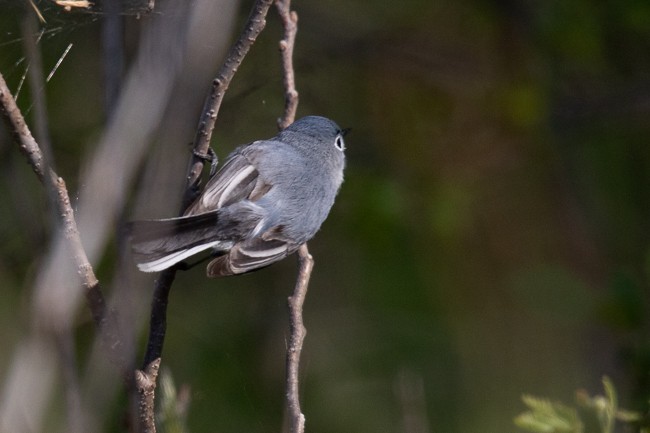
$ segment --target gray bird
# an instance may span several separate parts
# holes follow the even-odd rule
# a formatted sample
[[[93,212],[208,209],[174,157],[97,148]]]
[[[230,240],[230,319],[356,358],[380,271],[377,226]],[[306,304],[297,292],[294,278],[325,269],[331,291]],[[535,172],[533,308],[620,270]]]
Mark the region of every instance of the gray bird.
[[[145,272],[156,272],[170,267],[199,252],[210,249],[215,257],[207,265],[207,276],[214,277],[246,273],[272,264],[295,252],[301,244],[312,238],[328,215],[342,182],[345,163],[344,130],[327,118],[316,116],[307,116],[295,122],[271,139],[256,141],[238,148],[230,154],[221,168],[208,182],[203,192],[189,207],[182,217],[132,222],[129,228],[133,253],[139,269]]]

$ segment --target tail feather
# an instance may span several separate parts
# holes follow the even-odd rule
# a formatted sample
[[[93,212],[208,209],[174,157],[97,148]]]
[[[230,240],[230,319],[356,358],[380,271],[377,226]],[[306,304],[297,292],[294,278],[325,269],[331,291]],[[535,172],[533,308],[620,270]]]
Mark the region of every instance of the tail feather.
[[[220,235],[220,231],[216,229],[218,224],[218,216],[216,211],[202,214],[168,219],[135,221],[128,225],[134,257],[140,269],[146,272],[155,272],[170,267],[175,264],[194,254],[216,246],[223,242],[230,244],[227,239],[223,239]]]
[[[218,220],[217,212],[211,212],[195,215],[164,219],[132,221],[127,225],[131,239],[134,244],[158,240],[158,239],[170,236],[185,236],[196,232],[202,230],[214,228],[217,224]]]
[[[129,224],[127,228],[129,232],[134,258],[140,269],[146,272],[155,272],[168,268],[190,256],[210,248],[227,252],[235,243],[247,238],[264,224],[264,211],[255,203],[244,201],[214,211],[168,219],[136,221]]]

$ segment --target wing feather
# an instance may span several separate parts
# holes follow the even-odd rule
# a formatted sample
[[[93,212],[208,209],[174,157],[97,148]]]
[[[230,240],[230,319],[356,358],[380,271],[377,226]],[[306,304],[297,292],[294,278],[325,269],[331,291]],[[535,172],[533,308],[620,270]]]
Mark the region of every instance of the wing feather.
[[[260,177],[259,172],[253,163],[243,153],[235,153],[207,183],[202,195],[195,200],[186,211],[184,215],[194,215],[216,210],[234,203],[247,199],[251,200],[258,199],[269,189],[266,182]]]
[[[271,190],[273,184],[262,176],[256,166],[266,153],[274,151],[266,141],[240,148],[232,154],[216,174],[209,179],[203,192],[188,208],[183,217],[161,220],[152,220],[131,223],[132,250],[141,270],[151,272],[167,268],[190,256],[207,249],[215,249],[221,254],[209,263],[207,271],[211,277],[244,273],[269,265],[294,252],[298,247],[282,235],[282,227],[274,227],[258,237],[256,231],[264,227],[265,212],[256,202]]]
[[[208,264],[207,273],[208,277],[218,277],[245,273],[268,266],[284,258],[288,255],[293,253],[300,246],[286,241],[276,239],[266,240],[259,237],[238,243],[226,254],[217,257]]]

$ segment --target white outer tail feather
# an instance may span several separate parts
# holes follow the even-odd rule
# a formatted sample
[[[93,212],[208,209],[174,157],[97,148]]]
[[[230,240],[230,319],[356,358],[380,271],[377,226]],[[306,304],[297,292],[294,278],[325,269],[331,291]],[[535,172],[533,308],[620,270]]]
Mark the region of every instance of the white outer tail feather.
[[[141,272],[159,272],[172,266],[190,256],[215,246],[223,241],[215,241],[209,243],[198,245],[191,248],[175,252],[161,258],[148,262],[136,264]]]

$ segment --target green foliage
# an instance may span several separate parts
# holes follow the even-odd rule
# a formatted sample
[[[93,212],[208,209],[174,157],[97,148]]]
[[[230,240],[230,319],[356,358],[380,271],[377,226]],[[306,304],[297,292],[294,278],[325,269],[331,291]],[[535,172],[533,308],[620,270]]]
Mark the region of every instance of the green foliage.
[[[583,432],[583,425],[575,409],[562,404],[543,399],[538,398],[528,395],[523,395],[522,400],[530,410],[521,414],[514,420],[516,425],[529,431],[542,433],[551,432],[567,432],[578,433]]]
[[[582,419],[592,415],[597,419],[600,433],[614,433],[617,421],[624,424],[637,427],[636,431],[643,433],[650,433],[650,426],[640,413],[619,408],[616,389],[610,379],[606,375],[603,379],[604,395],[589,396],[587,392],[583,390],[577,391],[576,402],[578,407],[571,407],[558,402],[552,402],[548,400],[528,395],[523,395],[522,400],[529,410],[521,414],[514,419],[515,424],[525,430],[542,433],[559,433],[563,432],[580,433],[584,432],[587,421]]]

